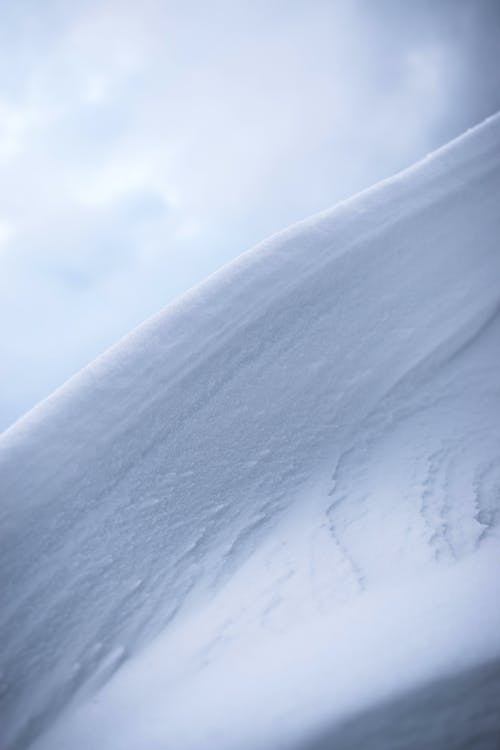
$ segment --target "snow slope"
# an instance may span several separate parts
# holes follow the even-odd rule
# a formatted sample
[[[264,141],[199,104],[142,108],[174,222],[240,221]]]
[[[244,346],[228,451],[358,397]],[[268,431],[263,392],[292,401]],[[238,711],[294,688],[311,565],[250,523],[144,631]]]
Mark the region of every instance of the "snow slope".
[[[0,554],[1,598],[0,732],[2,748],[137,750],[230,750],[306,746],[319,730],[383,698],[500,657],[499,503],[500,499],[500,116],[496,116],[410,169],[339,206],[279,234],[244,255],[125,338],[0,436]]]

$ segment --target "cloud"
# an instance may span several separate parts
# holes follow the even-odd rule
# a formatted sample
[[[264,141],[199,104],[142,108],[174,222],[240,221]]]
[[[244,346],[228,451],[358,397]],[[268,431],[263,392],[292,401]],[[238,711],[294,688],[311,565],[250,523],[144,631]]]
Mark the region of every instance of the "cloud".
[[[69,3],[25,1],[0,6],[0,206],[0,337],[4,348],[0,378],[0,430],[129,329],[191,285],[268,234],[329,205],[403,167],[500,107],[499,7],[488,0],[424,0],[415,4],[383,0],[375,5],[367,0],[187,2],[111,0]]]

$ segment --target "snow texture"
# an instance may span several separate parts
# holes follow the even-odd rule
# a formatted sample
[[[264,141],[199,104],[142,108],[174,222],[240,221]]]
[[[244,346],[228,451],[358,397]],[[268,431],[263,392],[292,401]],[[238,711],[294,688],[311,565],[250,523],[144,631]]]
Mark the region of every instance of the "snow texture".
[[[275,750],[307,746],[337,723],[386,699],[500,658],[500,170],[500,116],[496,116],[401,174],[260,244],[151,319],[82,371],[0,437],[0,558],[1,584],[0,747],[11,750],[34,746],[39,750]]]

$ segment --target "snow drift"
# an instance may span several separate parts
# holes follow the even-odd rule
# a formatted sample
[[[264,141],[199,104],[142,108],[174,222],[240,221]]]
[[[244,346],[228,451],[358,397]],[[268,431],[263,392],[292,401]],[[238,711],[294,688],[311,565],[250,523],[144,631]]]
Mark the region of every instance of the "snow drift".
[[[304,747],[324,728],[380,700],[500,657],[499,507],[500,503],[500,116],[496,116],[405,172],[324,213],[276,235],[207,280],[105,353],[0,437],[0,530],[1,610],[0,723],[3,747],[193,750]]]

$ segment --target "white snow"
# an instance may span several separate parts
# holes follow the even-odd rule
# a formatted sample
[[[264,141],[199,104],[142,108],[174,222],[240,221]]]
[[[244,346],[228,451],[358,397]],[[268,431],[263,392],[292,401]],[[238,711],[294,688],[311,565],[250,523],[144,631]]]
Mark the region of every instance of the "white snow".
[[[0,720],[3,748],[146,750],[274,750],[307,740],[320,729],[388,696],[500,656],[499,505],[500,501],[500,116],[496,116],[409,170],[320,215],[280,233],[219,272],[117,344],[0,437],[0,527],[1,613]]]

